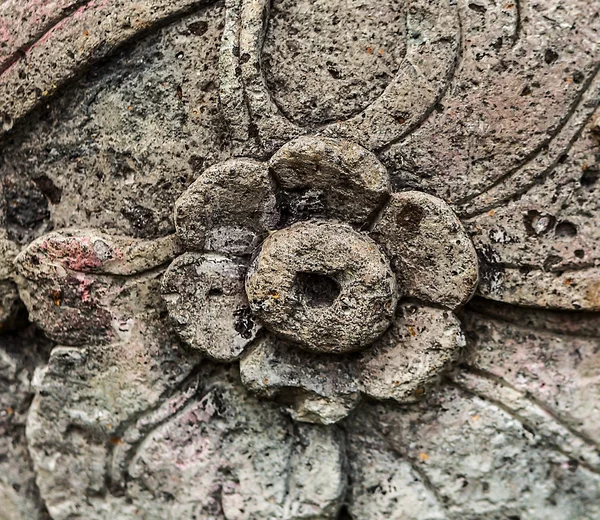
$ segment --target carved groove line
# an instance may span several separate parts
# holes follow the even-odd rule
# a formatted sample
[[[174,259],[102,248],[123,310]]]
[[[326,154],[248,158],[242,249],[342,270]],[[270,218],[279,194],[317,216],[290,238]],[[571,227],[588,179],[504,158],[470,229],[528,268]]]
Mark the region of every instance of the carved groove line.
[[[452,383],[463,391],[481,398],[500,408],[531,430],[533,435],[538,435],[551,447],[562,454],[579,462],[590,471],[600,474],[600,449],[596,443],[561,419],[553,412],[530,396],[524,394],[502,379],[482,370],[468,367],[466,371],[454,376]],[[565,448],[557,444],[558,439],[563,441]],[[515,402],[517,406],[511,406],[506,403],[511,401]]]
[[[454,205],[455,209],[461,217],[469,220],[509,202],[517,200],[534,186],[542,183],[558,164],[561,156],[568,152],[597,108],[600,97],[600,61],[565,115],[554,133],[534,150],[517,166],[499,178],[482,191],[459,200]],[[554,159],[540,157],[541,152],[548,148],[548,157],[553,153]],[[551,161],[544,169],[544,162]],[[506,194],[507,183],[510,194]],[[561,147],[561,140],[566,142]],[[542,163],[536,166],[536,161]]]
[[[62,15],[41,27],[37,33],[32,36],[32,38],[9,55],[0,64],[0,77],[14,64],[18,61],[26,58],[27,52],[39,42],[47,38],[49,34],[55,30],[62,22],[71,17],[78,11],[92,3],[95,0],[78,0],[70,6],[62,10]]]

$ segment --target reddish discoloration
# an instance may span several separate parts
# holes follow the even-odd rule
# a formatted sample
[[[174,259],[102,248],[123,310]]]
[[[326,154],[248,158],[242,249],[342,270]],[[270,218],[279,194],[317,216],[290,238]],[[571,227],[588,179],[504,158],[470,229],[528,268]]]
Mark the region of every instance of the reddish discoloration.
[[[50,2],[46,0],[31,0],[27,2],[4,2],[0,8],[0,43],[4,49],[0,53],[0,71],[6,72],[13,64],[20,60],[29,49],[41,41],[46,41],[55,28],[74,15],[70,13],[83,0],[61,0]],[[15,17],[23,22],[15,24]],[[4,13],[14,15],[3,17]]]
[[[82,275],[78,275],[76,278],[78,285],[77,289],[79,293],[82,302],[91,302],[91,297],[90,290],[93,284],[94,284],[94,280],[89,279]]]
[[[67,237],[69,238],[51,238],[43,241],[40,246],[40,249],[46,252],[49,260],[58,260],[66,268],[77,271],[87,271],[97,269],[102,267],[103,263],[97,256],[93,248],[92,242],[87,238]]]

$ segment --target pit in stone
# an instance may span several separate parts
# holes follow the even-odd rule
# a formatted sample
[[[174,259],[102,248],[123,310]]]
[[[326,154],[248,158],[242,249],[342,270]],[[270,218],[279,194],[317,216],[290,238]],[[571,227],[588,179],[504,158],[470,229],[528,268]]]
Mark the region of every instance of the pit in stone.
[[[323,307],[331,307],[341,292],[341,286],[335,279],[329,276],[317,273],[309,272],[301,272],[296,275],[295,285],[301,301],[310,307],[316,308]]]

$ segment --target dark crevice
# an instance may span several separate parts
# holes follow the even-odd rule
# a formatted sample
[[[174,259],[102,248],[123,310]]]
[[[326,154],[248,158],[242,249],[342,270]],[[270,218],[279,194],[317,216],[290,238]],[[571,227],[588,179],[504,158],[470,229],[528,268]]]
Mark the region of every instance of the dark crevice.
[[[309,307],[331,307],[341,292],[341,286],[333,277],[322,274],[311,272],[301,272],[296,275],[295,285],[299,296],[300,301]]]
[[[355,519],[350,513],[347,506],[345,505],[343,506],[342,506],[336,518],[336,520],[355,520]]]

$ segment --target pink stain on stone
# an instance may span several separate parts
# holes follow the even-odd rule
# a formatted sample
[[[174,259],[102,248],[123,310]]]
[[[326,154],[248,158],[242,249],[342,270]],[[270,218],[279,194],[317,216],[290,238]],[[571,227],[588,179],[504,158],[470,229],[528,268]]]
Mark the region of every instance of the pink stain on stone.
[[[96,269],[102,267],[102,262],[97,256],[89,239],[83,238],[70,237],[67,239],[49,239],[44,241],[41,245],[41,249],[45,251],[50,259],[60,261],[66,268],[77,271],[84,271]]]
[[[80,296],[82,302],[90,302],[92,299],[90,289],[93,285],[94,281],[88,278],[83,275],[78,275],[76,278],[78,282],[79,287],[78,288],[78,293]]]
[[[31,0],[27,2],[17,2],[13,0],[0,5],[0,70],[5,72],[16,62],[33,47],[48,41],[52,35],[63,26],[71,17],[85,9],[85,4],[73,13],[71,11],[83,2],[79,0],[59,0],[55,1],[41,0]],[[13,14],[18,12],[20,23],[15,24],[13,18],[1,16],[4,12]]]

